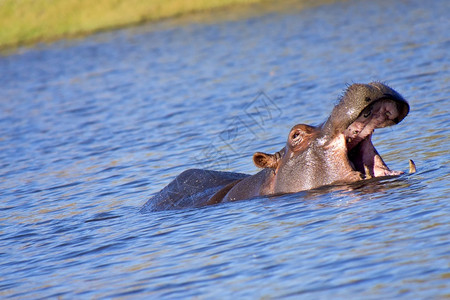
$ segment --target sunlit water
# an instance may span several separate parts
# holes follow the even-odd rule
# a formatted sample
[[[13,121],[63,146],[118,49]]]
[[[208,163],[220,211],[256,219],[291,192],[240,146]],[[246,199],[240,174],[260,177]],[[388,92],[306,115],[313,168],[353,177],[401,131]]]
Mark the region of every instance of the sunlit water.
[[[89,38],[20,50],[18,54],[0,57],[0,213],[0,298],[125,298],[148,297],[217,299],[222,298],[304,297],[308,299],[401,298],[409,299],[442,298],[450,294],[449,158],[450,112],[449,1],[385,1],[350,1],[305,9],[280,10],[237,20],[186,23],[182,26],[164,23],[97,35]],[[371,183],[354,190],[328,190],[262,198],[195,209],[140,214],[139,207],[183,170],[193,167],[256,173],[250,157],[255,151],[274,152],[283,146],[290,128],[297,123],[318,124],[325,120],[347,82],[385,81],[410,101],[411,112],[401,124],[375,132],[374,143],[391,169],[407,171],[409,158],[417,163],[418,173]]]

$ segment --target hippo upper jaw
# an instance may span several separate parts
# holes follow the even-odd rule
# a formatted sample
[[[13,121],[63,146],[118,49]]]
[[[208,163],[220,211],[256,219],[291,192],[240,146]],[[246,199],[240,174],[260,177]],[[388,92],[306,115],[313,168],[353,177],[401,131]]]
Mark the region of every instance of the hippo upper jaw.
[[[380,117],[385,113],[395,113],[395,117],[391,115],[387,119],[383,120],[374,121],[371,128],[367,128],[366,131],[377,128],[384,127],[400,123],[406,116],[409,112],[409,106],[406,100],[394,90],[387,86],[378,82],[373,82],[368,84],[354,84],[349,86],[337,105],[333,109],[328,119],[321,127],[322,134],[330,140],[342,133],[352,125],[352,124],[365,115],[374,117],[373,115],[379,107],[380,102],[387,100],[391,101],[392,106],[387,106],[378,112]]]

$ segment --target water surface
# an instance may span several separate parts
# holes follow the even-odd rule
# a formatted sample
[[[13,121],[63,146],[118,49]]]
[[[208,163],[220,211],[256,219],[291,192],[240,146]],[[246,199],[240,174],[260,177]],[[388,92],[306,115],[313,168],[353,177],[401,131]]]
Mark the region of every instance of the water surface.
[[[186,23],[182,26],[159,24],[101,34],[86,38],[19,50],[17,54],[0,57],[0,259],[0,294],[2,298],[196,298],[346,298],[444,298],[450,294],[449,160],[450,110],[449,1],[378,1],[348,1],[304,9],[282,9],[232,20]],[[418,173],[370,183],[356,189],[326,190],[263,198],[202,208],[143,214],[138,209],[183,170],[194,167],[250,173],[256,172],[250,157],[256,151],[278,151],[285,142],[289,129],[296,123],[320,124],[326,118],[347,83],[383,80],[401,93],[411,104],[411,114],[397,126],[376,131],[373,142],[391,169],[407,170],[409,158],[418,165]]]

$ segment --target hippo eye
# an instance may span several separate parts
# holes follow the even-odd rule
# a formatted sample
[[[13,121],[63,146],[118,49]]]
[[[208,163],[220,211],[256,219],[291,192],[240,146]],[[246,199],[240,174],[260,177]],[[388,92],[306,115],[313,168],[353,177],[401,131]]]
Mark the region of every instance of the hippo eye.
[[[374,107],[370,106],[366,109],[366,111],[363,115],[364,118],[368,118],[371,114],[372,112],[372,108]]]

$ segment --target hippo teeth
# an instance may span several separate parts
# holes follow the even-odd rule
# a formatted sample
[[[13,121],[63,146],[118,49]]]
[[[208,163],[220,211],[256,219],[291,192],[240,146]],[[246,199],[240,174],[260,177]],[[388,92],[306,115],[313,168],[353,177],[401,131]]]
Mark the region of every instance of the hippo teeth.
[[[371,179],[372,177],[372,175],[371,175],[369,167],[365,164],[364,163],[365,178],[366,179]]]
[[[416,172],[416,166],[413,160],[409,159],[409,173],[411,174]]]

